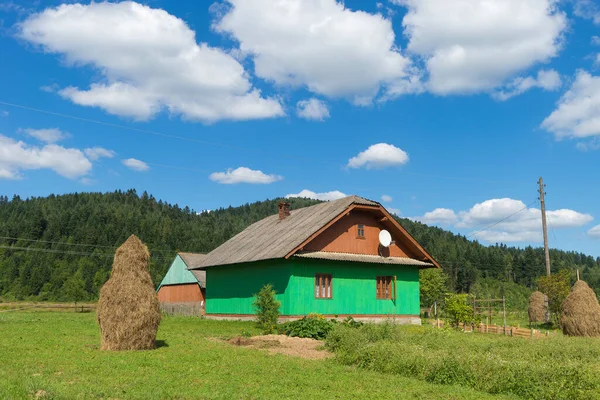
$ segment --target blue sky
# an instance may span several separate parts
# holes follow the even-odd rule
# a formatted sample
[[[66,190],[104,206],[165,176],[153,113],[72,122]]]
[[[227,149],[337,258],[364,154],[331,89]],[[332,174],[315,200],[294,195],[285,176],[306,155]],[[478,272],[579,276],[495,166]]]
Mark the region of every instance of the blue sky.
[[[0,3],[0,192],[7,195],[40,196],[81,191],[106,191],[134,188],[169,202],[202,210],[301,193],[326,200],[353,193],[379,201],[398,214],[469,235],[487,244],[501,241],[518,246],[542,243],[536,181],[543,175],[546,184],[551,246],[600,256],[599,153],[600,137],[600,8],[593,1],[513,0],[399,0],[378,2],[321,0],[276,2],[231,0],[218,2],[70,3],[29,1]],[[490,228],[492,224],[514,213],[513,217]]]

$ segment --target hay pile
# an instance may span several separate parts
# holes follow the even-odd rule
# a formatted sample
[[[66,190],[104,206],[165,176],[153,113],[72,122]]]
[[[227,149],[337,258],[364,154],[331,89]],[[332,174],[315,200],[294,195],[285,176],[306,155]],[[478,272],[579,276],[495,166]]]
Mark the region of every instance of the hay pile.
[[[530,296],[528,313],[530,322],[533,323],[545,322],[546,318],[546,303],[545,296],[541,291],[536,291]]]
[[[133,234],[116,252],[110,279],[101,288],[99,301],[97,307],[97,316],[102,335],[101,350],[135,350],[154,349],[156,334],[161,318],[157,296],[149,272],[148,264],[150,255],[148,248]]]
[[[584,281],[578,280],[567,297],[562,304],[561,323],[564,335],[575,336],[590,336],[588,337],[600,336],[600,305],[594,291]]]

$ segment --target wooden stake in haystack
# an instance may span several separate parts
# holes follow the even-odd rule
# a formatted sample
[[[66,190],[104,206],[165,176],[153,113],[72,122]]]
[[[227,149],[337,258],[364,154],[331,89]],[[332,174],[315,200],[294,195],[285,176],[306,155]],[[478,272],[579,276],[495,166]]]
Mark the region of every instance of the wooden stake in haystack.
[[[588,286],[586,282],[579,280],[574,285],[571,292],[564,301],[562,305],[561,323],[564,335],[572,336],[584,336],[595,337],[600,336],[600,305],[594,291]]]
[[[149,249],[135,235],[131,235],[123,245],[116,250],[110,279],[101,288],[99,301],[97,307],[97,316],[102,336],[101,349],[106,350],[143,350],[155,348],[156,335],[161,318],[158,299],[149,272]]]
[[[530,297],[529,302],[529,306],[528,311],[530,323],[536,323],[545,322],[547,313],[545,295],[539,291],[535,291]]]

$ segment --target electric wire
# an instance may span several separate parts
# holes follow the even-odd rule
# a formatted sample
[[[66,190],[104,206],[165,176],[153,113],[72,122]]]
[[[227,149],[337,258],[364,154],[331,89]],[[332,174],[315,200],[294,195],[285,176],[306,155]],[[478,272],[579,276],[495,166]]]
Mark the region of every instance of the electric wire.
[[[2,105],[64,118],[111,127],[116,129],[127,130],[172,139],[180,140],[198,144],[214,146],[238,150],[274,155],[281,157],[328,164],[339,166],[340,163],[331,161],[321,158],[300,157],[292,154],[281,152],[270,152],[263,149],[243,147],[220,142],[201,140],[183,136],[146,129],[138,128],[131,126],[112,123],[89,118],[79,117],[74,115],[56,112],[4,101],[0,101],[0,105]],[[411,176],[445,180],[488,183],[495,184],[501,184],[522,185],[526,182],[504,181],[480,179],[469,177],[444,176],[442,175],[428,174],[405,171],[397,171],[401,174]],[[182,166],[172,166],[159,163],[152,163],[146,162],[146,164],[153,165],[158,167],[175,169],[188,170],[196,172],[207,172]]]
[[[504,218],[486,227],[479,230],[473,232],[467,236],[465,237],[468,239],[476,234],[489,229],[505,221],[523,211],[529,208],[529,207],[537,202],[537,199],[519,210]]]

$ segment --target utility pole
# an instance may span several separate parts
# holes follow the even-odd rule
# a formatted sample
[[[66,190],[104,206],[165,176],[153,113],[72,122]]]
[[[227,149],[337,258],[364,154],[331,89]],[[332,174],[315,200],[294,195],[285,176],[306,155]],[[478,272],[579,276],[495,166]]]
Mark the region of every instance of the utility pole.
[[[540,176],[539,183],[539,192],[540,196],[539,198],[541,205],[542,221],[543,235],[545,255],[546,265],[546,270],[547,276],[551,276],[551,271],[549,251],[548,243],[547,226],[546,216],[545,201],[545,186],[543,182],[543,178]]]

